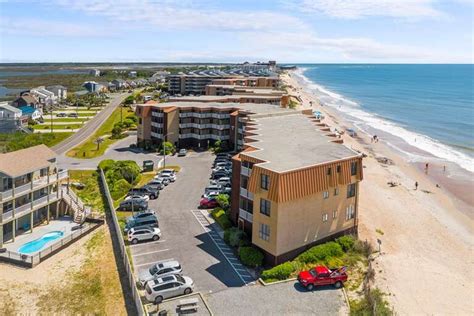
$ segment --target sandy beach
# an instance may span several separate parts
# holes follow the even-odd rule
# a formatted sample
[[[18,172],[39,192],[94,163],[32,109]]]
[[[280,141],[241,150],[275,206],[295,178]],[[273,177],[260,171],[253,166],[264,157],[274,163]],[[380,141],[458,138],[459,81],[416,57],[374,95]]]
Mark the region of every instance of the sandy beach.
[[[464,187],[462,194],[467,198],[460,200],[445,189],[445,183],[453,191],[458,187],[450,181],[443,181],[443,175],[438,173],[428,176],[424,173],[422,168],[410,163],[399,155],[382,140],[376,143],[371,142],[371,137],[361,132],[354,138],[346,134],[342,135],[345,145],[366,154],[364,161],[364,178],[360,186],[359,223],[359,238],[370,240],[375,246],[378,238],[382,241],[381,254],[375,259],[376,285],[387,294],[387,298],[398,314],[405,315],[421,314],[452,315],[472,315],[474,311],[474,294],[472,251],[473,242],[472,193],[469,187]],[[319,104],[318,97],[305,89],[295,78],[295,73],[281,75],[290,94],[299,97],[302,102],[301,108],[314,108],[325,114],[324,124],[342,131],[349,126],[335,110]],[[415,191],[415,181],[420,185]],[[392,187],[388,182],[397,183]]]

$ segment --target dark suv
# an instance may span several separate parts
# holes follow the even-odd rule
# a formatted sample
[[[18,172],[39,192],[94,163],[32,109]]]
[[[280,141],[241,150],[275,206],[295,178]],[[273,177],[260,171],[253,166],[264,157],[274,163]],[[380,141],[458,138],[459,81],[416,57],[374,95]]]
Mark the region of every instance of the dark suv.
[[[144,185],[146,186],[144,186],[140,188],[132,188],[128,193],[128,195],[145,195],[149,196],[150,199],[154,199],[158,198],[159,194],[159,189],[155,187]]]
[[[134,199],[128,199],[130,200],[125,200],[121,202],[118,208],[119,211],[143,211],[147,210],[148,206],[148,202],[143,200],[138,201]]]

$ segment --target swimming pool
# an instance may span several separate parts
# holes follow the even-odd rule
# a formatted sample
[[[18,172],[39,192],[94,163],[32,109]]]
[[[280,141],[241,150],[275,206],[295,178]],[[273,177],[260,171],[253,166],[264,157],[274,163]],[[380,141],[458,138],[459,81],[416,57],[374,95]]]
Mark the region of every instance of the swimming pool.
[[[50,242],[63,237],[64,233],[60,231],[53,231],[45,234],[41,237],[37,239],[27,243],[23,244],[18,250],[19,253],[25,254],[29,254],[40,251],[41,250]]]

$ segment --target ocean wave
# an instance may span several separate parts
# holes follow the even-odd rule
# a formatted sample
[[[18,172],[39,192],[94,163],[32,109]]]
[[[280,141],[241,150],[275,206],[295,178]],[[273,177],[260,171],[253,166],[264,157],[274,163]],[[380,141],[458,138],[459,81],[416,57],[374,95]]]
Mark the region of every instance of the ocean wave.
[[[374,114],[362,110],[356,102],[349,100],[341,95],[331,91],[320,85],[313,82],[304,75],[304,71],[298,71],[297,74],[305,82],[308,89],[317,91],[323,95],[319,95],[323,103],[337,109],[358,120],[365,125],[372,128],[377,129],[403,139],[407,143],[412,146],[422,150],[436,157],[450,161],[455,163],[467,171],[474,172],[474,159],[465,154],[426,135],[410,131],[405,128]],[[411,155],[411,153],[405,152],[407,155],[420,159],[420,155]],[[355,126],[362,130],[361,125],[356,123]]]

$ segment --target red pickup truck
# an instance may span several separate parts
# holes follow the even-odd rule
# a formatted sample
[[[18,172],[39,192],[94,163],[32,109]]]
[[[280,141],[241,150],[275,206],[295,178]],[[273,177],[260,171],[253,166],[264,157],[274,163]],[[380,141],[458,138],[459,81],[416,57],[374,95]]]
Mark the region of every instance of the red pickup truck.
[[[337,288],[340,288],[347,279],[348,277],[346,273],[346,267],[343,267],[335,269],[330,269],[324,266],[318,266],[308,271],[303,271],[299,273],[298,278],[299,283],[309,290],[313,290],[315,286],[328,285],[333,285]]]

